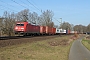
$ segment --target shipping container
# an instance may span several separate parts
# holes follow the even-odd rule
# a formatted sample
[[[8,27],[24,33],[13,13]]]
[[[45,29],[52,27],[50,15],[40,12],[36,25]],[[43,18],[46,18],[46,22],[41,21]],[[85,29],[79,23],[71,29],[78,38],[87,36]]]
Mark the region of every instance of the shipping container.
[[[56,29],[56,34],[66,34],[66,30],[62,29]]]
[[[52,28],[52,34],[56,34],[56,28]]]
[[[52,28],[47,26],[46,27],[46,34],[52,34]]]
[[[46,32],[46,27],[44,26],[40,26],[40,34],[45,34]]]
[[[56,28],[56,34],[60,33],[59,32],[59,29]]]
[[[66,30],[62,29],[60,29],[60,33],[62,34],[66,34]]]
[[[70,30],[66,30],[66,34],[70,34]]]
[[[74,34],[76,32],[74,31],[70,31],[71,34]]]

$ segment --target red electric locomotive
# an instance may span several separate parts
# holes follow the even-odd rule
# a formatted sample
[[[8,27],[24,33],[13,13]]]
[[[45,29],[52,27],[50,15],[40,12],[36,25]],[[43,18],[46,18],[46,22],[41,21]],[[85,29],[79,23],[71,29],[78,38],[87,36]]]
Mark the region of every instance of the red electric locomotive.
[[[30,34],[31,35],[40,34],[40,26],[33,25],[27,22],[17,22],[15,28],[14,27],[15,33],[16,34],[21,34],[26,35]]]

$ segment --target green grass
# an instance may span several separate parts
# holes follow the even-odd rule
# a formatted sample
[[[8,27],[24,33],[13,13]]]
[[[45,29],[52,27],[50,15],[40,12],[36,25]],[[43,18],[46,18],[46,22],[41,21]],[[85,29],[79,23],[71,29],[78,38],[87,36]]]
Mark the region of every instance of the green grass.
[[[31,43],[26,43],[18,45],[11,46],[2,48],[0,48],[0,60],[68,60],[69,53],[71,45],[71,43],[66,45],[60,45],[54,46],[50,45],[49,41],[50,42],[56,42],[60,43],[60,40],[66,39],[67,41],[69,39],[67,35],[66,37],[60,37],[52,39],[40,41],[35,42]]]
[[[83,39],[82,42],[85,47],[90,50],[90,40],[87,40]]]

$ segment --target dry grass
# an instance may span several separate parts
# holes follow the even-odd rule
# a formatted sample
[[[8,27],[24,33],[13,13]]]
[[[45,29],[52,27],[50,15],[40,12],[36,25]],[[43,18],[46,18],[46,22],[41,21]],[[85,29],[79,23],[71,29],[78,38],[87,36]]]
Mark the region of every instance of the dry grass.
[[[82,41],[83,45],[88,49],[90,50],[90,35],[87,35]]]
[[[63,36],[61,37],[60,37],[52,39],[40,41],[35,42],[31,43],[26,43],[18,45],[10,46],[8,47],[0,48],[0,60],[68,60],[69,51],[71,46],[71,42],[68,43],[69,40],[71,36]]]
[[[83,38],[82,42],[85,47],[90,50],[90,38],[89,40],[87,39],[88,40],[84,39]]]

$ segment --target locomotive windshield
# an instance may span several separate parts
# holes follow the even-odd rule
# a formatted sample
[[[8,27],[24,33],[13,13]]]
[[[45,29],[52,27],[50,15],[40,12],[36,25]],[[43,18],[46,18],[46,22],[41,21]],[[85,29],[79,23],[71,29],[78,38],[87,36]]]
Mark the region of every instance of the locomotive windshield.
[[[24,24],[16,24],[16,26],[24,26]]]

